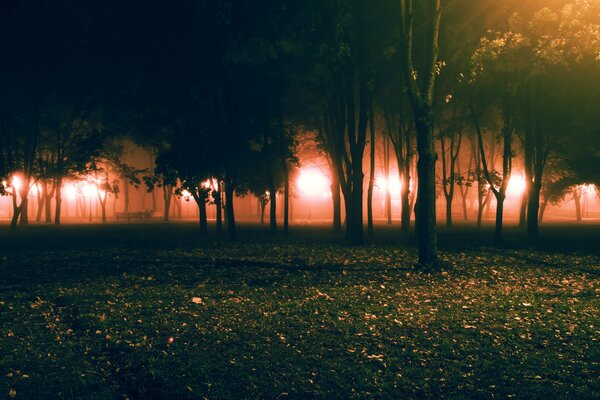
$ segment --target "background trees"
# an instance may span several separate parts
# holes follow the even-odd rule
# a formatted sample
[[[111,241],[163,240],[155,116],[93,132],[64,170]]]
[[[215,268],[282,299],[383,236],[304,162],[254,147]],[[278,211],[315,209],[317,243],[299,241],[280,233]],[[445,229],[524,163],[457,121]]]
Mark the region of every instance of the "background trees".
[[[569,1],[498,2],[385,0],[372,5],[364,0],[306,1],[184,1],[177,4],[109,1],[79,5],[67,0],[48,3],[31,0],[10,3],[0,11],[2,53],[9,62],[0,64],[0,171],[7,185],[1,189],[14,200],[14,224],[27,222],[28,188],[39,187],[37,219],[51,220],[52,195],[56,203],[54,221],[60,224],[63,180],[92,177],[100,192],[126,200],[130,182],[138,185],[140,170],[123,163],[124,155],[107,150],[115,140],[132,140],[153,154],[156,167],[144,172],[148,189],[161,188],[165,205],[164,218],[168,218],[171,199],[187,190],[198,206],[200,234],[208,232],[206,205],[216,203],[218,231],[224,202],[230,239],[236,239],[234,196],[249,189],[269,204],[269,230],[278,232],[277,210],[283,201],[283,230],[288,230],[290,171],[297,163],[297,131],[313,131],[330,163],[334,229],[340,231],[344,221],[348,240],[356,245],[363,242],[363,210],[372,231],[378,167],[377,154],[383,153],[386,185],[399,174],[401,230],[408,231],[415,197],[416,231],[422,265],[436,264],[436,198],[445,198],[447,226],[451,225],[457,185],[465,220],[471,203],[478,203],[477,220],[481,225],[484,209],[496,211],[497,239],[501,239],[504,202],[513,176],[522,174],[527,183],[522,205],[530,237],[536,239],[540,206],[546,201],[543,182],[560,182],[559,174],[578,176],[578,184],[598,182],[598,95],[600,44],[597,2]],[[549,181],[543,178],[550,159],[561,162]],[[387,219],[391,223],[391,193],[386,192]],[[98,197],[104,213],[107,197]],[[368,161],[364,158],[367,142],[370,146]],[[31,34],[42,29],[47,35]]]

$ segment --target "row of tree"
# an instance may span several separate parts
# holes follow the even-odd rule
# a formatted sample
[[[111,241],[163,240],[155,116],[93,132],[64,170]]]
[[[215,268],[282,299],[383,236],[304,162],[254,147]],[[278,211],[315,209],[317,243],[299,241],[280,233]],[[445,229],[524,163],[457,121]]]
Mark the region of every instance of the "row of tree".
[[[51,2],[31,0],[12,3],[1,9],[0,20],[3,53],[10,62],[0,64],[0,169],[10,185],[12,174],[24,178],[13,222],[27,221],[27,191],[31,184],[41,182],[45,198],[56,196],[56,222],[60,221],[61,187],[66,176],[95,176],[102,193],[118,194],[118,180],[139,182],[140,172],[124,164],[114,138],[128,136],[154,153],[157,168],[144,179],[149,190],[162,186],[167,208],[173,192],[189,191],[199,208],[201,234],[207,233],[206,202],[217,204],[217,229],[221,230],[223,204],[230,239],[236,239],[233,197],[250,191],[270,205],[270,230],[277,231],[277,192],[283,192],[284,232],[288,230],[290,174],[297,163],[297,131],[314,131],[331,167],[334,230],[344,229],[351,244],[363,243],[365,163],[371,167],[367,193],[368,231],[372,231],[375,145],[381,135],[386,160],[396,159],[402,185],[402,230],[409,230],[413,199],[421,265],[433,265],[437,259],[436,228],[436,182],[441,181],[449,222],[455,187],[463,191],[476,182],[480,209],[490,190],[496,200],[496,239],[502,240],[503,205],[516,157],[521,152],[527,185],[522,218],[532,239],[537,238],[540,194],[582,182],[598,183],[600,86],[599,4],[580,0],[509,2],[454,0],[386,0],[374,3],[365,0],[305,1],[187,1],[173,4],[107,1],[93,5],[76,5],[68,0]],[[461,158],[470,160],[467,173],[461,171]],[[441,180],[435,179],[438,160],[441,164]],[[341,205],[345,206],[345,221],[341,221]]]

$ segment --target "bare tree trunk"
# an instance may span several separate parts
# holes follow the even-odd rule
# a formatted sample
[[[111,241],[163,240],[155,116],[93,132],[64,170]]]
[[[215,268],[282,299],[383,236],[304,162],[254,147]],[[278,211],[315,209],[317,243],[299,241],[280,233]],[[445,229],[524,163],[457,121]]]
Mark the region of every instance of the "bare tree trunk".
[[[433,0],[432,16],[426,16],[431,32],[425,45],[426,51],[429,56],[425,68],[417,74],[413,62],[413,36],[414,12],[412,0],[401,1],[402,9],[402,19],[401,30],[403,37],[403,71],[416,127],[418,159],[417,165],[418,181],[416,224],[416,230],[419,249],[419,264],[423,267],[434,266],[437,262],[436,205],[435,170],[436,156],[434,147],[433,126],[433,99],[439,50],[439,32],[441,16],[441,0]]]
[[[582,192],[580,187],[576,187],[573,191],[573,197],[575,205],[576,217],[576,221],[582,221],[581,202],[581,192]]]
[[[235,221],[233,200],[234,198],[234,183],[230,178],[225,185],[226,205],[226,218],[228,226],[228,235],[230,240],[233,241],[237,240],[237,235]]]
[[[274,234],[277,230],[277,216],[276,212],[277,206],[277,190],[273,184],[271,184],[269,197],[270,209],[270,216],[269,214],[270,222],[270,232]]]
[[[106,193],[104,194],[104,198],[101,194],[99,190],[98,189],[97,194],[98,202],[100,206],[101,210],[101,219],[102,223],[107,223],[106,203],[108,194]]]
[[[46,185],[45,181],[40,181],[36,195],[37,195],[37,209],[35,221],[37,222],[41,222],[45,201]]]
[[[11,186],[12,190],[12,194],[11,196],[12,200],[13,216],[12,214],[11,225],[10,223],[11,228],[16,228],[20,214],[21,210],[21,208],[18,204],[17,199],[17,192],[16,188],[12,185]]]
[[[218,181],[217,182],[217,190],[213,192],[213,198],[214,196],[216,211],[215,209],[216,221],[216,229],[218,233],[222,232],[222,198],[221,193],[222,193],[220,180]]]
[[[170,205],[173,193],[172,192],[172,186],[167,184],[163,184],[163,189],[164,209],[164,213],[163,220],[168,222],[169,218]]]
[[[527,187],[523,193],[522,192],[520,204],[519,219],[519,226],[520,228],[524,228],[526,227],[527,217],[526,219],[527,211],[528,192]]]
[[[289,191],[290,187],[289,182],[289,170],[286,159],[282,161],[282,166],[284,173],[284,198],[283,221],[283,225],[284,235],[289,235]]]
[[[541,205],[539,215],[539,223],[542,223],[546,208],[548,203],[546,199],[544,199]]]
[[[55,181],[56,186],[55,189],[55,222],[54,220],[55,225],[60,225],[61,221],[61,217],[62,197],[62,177],[58,177]]]
[[[373,102],[371,98],[369,104],[369,116],[370,138],[370,173],[368,185],[367,203],[368,223],[368,234],[371,235],[373,234],[373,194],[375,178],[375,150],[376,146],[375,139],[375,128],[374,117]]]
[[[332,169],[332,180],[330,188],[331,188],[333,208],[333,231],[336,233],[342,233],[341,210],[341,194],[339,178],[337,172]]]
[[[206,192],[201,189],[197,191],[195,190],[191,193],[198,207],[199,213],[199,235],[202,237],[206,236],[208,231],[207,213],[206,202]]]

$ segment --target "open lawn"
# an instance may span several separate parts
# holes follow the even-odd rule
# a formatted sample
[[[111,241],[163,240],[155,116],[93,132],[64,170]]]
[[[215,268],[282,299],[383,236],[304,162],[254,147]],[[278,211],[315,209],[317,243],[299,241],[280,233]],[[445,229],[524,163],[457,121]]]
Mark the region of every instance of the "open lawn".
[[[324,227],[297,227],[289,238],[269,236],[261,226],[241,226],[240,241],[232,244],[220,237],[197,240],[195,224],[114,224],[106,226],[86,225],[57,227],[31,226],[13,233],[3,227],[0,231],[0,398],[35,399],[68,398],[103,399],[190,399],[423,398],[600,399],[600,225],[547,225],[540,248],[534,251],[521,244],[522,233],[508,228],[505,248],[492,247],[490,226],[480,231],[471,226],[459,226],[451,231],[440,228],[440,246],[448,267],[428,274],[414,269],[416,254],[409,239],[382,225],[366,246],[351,248]]]

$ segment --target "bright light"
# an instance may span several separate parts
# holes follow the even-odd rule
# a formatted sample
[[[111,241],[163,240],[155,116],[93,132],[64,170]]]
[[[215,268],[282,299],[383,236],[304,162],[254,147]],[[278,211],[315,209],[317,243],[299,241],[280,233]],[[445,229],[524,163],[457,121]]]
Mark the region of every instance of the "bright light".
[[[64,187],[64,193],[66,198],[70,200],[74,200],[77,196],[77,191],[76,187],[72,184],[66,184]]]
[[[297,186],[303,195],[313,197],[322,196],[322,195],[330,192],[329,184],[330,185],[329,179],[319,170],[310,168],[312,169],[305,169],[301,170],[297,182]]]
[[[526,187],[526,182],[523,176],[519,175],[512,175],[509,182],[507,189],[507,195],[512,196],[518,196],[522,195],[525,191]]]
[[[36,196],[37,196],[39,188],[38,190],[38,184],[34,184],[31,188],[30,191],[31,195]]]
[[[390,177],[387,181],[384,176],[380,176],[375,178],[375,184],[379,190],[385,193],[389,191],[393,196],[399,196],[402,185],[401,181],[400,181],[399,177]]]
[[[94,195],[96,190],[95,185],[88,183],[84,183],[82,186],[82,191],[85,197],[90,197]]]
[[[217,180],[213,178],[214,179],[208,179],[202,182],[202,187],[206,189],[211,189],[214,187],[217,191],[218,189],[218,182]]]
[[[17,175],[13,175],[11,182],[12,185],[18,193],[20,190],[23,184],[22,179]]]
[[[596,186],[593,184],[581,184],[583,185],[578,185],[581,189],[582,194],[586,195],[590,195],[592,196],[596,194]]]
[[[188,190],[184,189],[183,191],[182,189],[181,195],[186,198],[188,198],[192,195],[191,194]]]

